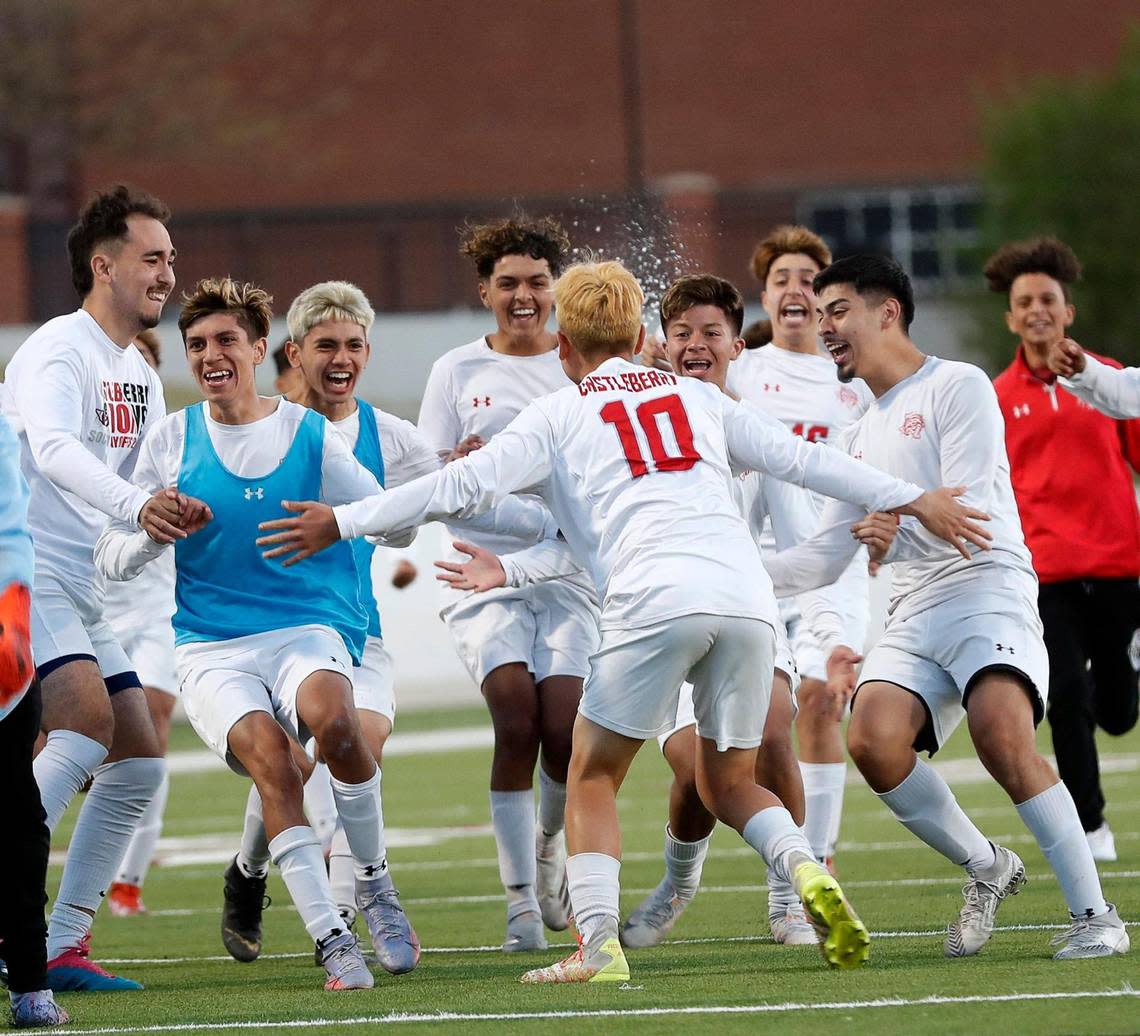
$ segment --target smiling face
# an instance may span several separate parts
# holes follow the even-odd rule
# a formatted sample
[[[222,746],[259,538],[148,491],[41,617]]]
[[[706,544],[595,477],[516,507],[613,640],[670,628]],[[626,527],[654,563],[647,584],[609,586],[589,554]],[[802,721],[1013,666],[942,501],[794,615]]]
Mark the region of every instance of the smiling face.
[[[113,309],[127,323],[141,329],[154,327],[159,323],[163,307],[175,285],[174,263],[176,255],[166,228],[158,219],[138,214],[127,217],[128,232],[125,238],[108,241],[93,251],[92,268],[96,284],[106,285]]]
[[[691,307],[669,321],[665,331],[665,351],[673,370],[683,376],[713,383],[724,389],[729,365],[740,353],[744,346],[743,339],[736,336],[725,313],[719,306],[703,304]]]
[[[815,297],[811,283],[821,267],[809,256],[802,253],[787,253],[777,257],[769,268],[761,295],[761,303],[772,322],[774,338],[796,338],[815,334]]]
[[[1045,273],[1026,273],[1018,276],[1011,285],[1009,297],[1009,309],[1006,314],[1007,327],[1030,349],[1037,353],[1043,353],[1062,339],[1075,317],[1075,307],[1066,301],[1062,284]]]
[[[350,401],[353,397],[358,380],[369,360],[370,348],[364,329],[359,323],[343,320],[330,320],[313,326],[299,344],[291,341],[287,347],[291,361],[299,363],[299,370],[308,386],[325,405],[333,406]]]
[[[501,257],[495,264],[491,276],[480,282],[479,289],[484,306],[493,311],[499,331],[515,339],[532,339],[544,333],[554,300],[552,275],[547,259],[534,259],[530,255],[510,254]]]
[[[265,359],[267,342],[264,338],[251,342],[247,331],[232,311],[210,312],[185,328],[185,344],[189,367],[209,404],[223,407],[256,402],[258,396],[255,378],[256,367]]]
[[[858,294],[850,283],[827,285],[817,299],[818,329],[824,344],[836,365],[838,380],[844,383],[863,376],[860,372],[860,363],[865,365],[875,345],[882,337],[884,322],[883,306],[899,307],[896,299],[888,298],[876,304]]]

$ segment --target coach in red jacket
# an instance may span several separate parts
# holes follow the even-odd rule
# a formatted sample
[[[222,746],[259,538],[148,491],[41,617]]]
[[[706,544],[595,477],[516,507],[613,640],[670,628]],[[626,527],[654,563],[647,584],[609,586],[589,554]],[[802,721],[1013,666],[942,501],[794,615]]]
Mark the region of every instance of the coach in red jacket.
[[[1064,389],[1045,365],[1049,349],[1063,338],[1075,315],[1068,289],[1080,277],[1080,264],[1068,246],[1051,237],[1004,245],[986,264],[984,272],[991,290],[1008,295],[1007,327],[1021,340],[1012,364],[994,381],[1004,419],[1012,479],[1025,536],[1040,583],[1039,605],[1050,664],[1048,712],[1059,772],[1072,794],[1096,860],[1116,860],[1114,840],[1105,818],[1094,733],[1097,725],[1114,736],[1128,732],[1137,722],[1138,687],[1129,649],[1140,622],[1140,523],[1131,469],[1140,470],[1140,421],[1118,421],[1101,414]]]

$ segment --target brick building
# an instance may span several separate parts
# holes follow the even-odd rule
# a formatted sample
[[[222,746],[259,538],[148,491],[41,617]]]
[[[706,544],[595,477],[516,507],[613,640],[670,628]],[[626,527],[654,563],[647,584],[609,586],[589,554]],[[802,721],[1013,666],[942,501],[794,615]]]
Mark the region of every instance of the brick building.
[[[753,240],[777,221],[797,219],[817,227],[838,250],[890,247],[929,294],[947,289],[973,268],[981,98],[1002,96],[1042,75],[1095,74],[1113,64],[1137,5],[1121,0],[1079,6],[1058,0],[1003,4],[971,0],[939,6],[896,2],[777,4],[754,0],[503,0],[494,6],[427,0],[349,6],[329,0],[284,0],[271,11],[229,0],[175,2],[143,28],[135,7],[73,0],[75,17],[45,27],[68,60],[81,102],[65,122],[46,118],[22,136],[0,133],[0,201],[0,266],[9,289],[0,307],[0,322],[43,318],[74,304],[61,256],[63,230],[90,189],[122,178],[154,190],[174,208],[181,283],[222,270],[262,282],[280,299],[328,275],[353,279],[388,311],[441,309],[475,304],[471,273],[456,253],[456,227],[467,217],[501,213],[514,205],[562,214],[580,244],[632,256],[648,280],[664,279],[679,266],[699,264],[742,282]]]

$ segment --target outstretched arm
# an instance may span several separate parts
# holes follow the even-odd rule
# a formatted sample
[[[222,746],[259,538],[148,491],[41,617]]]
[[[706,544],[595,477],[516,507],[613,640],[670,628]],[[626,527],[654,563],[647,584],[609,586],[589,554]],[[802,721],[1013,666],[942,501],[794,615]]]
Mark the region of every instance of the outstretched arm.
[[[1063,386],[1082,400],[1113,418],[1122,419],[1140,417],[1140,368],[1115,368],[1087,354],[1076,342],[1066,339],[1050,353],[1049,367],[1064,376]]]

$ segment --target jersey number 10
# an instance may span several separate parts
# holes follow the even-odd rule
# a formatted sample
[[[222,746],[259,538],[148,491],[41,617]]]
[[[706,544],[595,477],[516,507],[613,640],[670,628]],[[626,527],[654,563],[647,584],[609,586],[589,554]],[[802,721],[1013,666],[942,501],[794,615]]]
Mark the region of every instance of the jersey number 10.
[[[668,395],[648,400],[639,405],[634,412],[649,445],[654,470],[660,472],[689,471],[701,458],[694,446],[692,429],[681,399],[678,395]],[[648,474],[651,469],[643,455],[625,401],[615,400],[606,404],[600,411],[602,421],[614,425],[633,479]],[[681,453],[678,457],[667,454],[658,421],[659,415],[664,415],[668,420]]]

